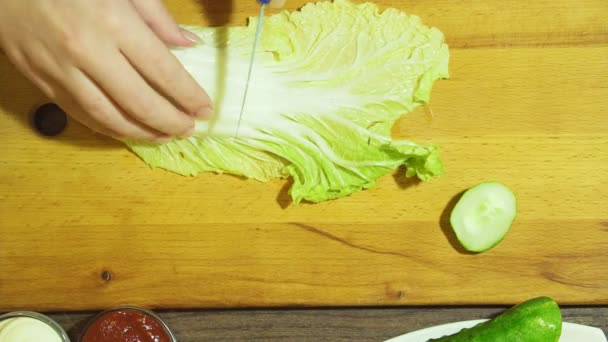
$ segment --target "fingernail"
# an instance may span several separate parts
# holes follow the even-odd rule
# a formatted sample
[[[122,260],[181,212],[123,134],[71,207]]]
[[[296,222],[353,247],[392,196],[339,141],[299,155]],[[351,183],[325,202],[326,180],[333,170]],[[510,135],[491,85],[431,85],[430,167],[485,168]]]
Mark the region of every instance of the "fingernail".
[[[180,137],[185,138],[187,138],[193,135],[195,131],[195,126],[192,126],[192,127],[182,134],[181,133]]]
[[[189,40],[194,43],[199,44],[197,43],[202,43],[202,39],[197,35],[192,32],[189,31],[182,28],[180,28],[181,32],[183,37]]]
[[[210,118],[213,114],[213,109],[211,105],[203,107],[196,112],[195,115],[198,118],[205,119]]]
[[[156,143],[163,144],[171,142],[173,139],[169,136],[160,136],[155,139],[155,141]]]

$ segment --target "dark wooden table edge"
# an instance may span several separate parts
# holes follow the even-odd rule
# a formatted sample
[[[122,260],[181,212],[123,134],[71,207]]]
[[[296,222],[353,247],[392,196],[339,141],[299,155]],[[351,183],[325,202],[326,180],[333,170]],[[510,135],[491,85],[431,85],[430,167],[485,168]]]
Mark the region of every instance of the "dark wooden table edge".
[[[176,335],[179,341],[348,341],[381,341],[410,332],[437,325],[460,321],[495,317],[511,305],[453,305],[447,306],[433,305],[431,306],[418,306],[314,307],[231,308],[189,309],[155,309],[154,311],[166,322]],[[561,305],[564,322],[576,323],[601,328],[608,336],[608,305]],[[63,326],[68,332],[73,341],[78,341],[78,336],[92,317],[100,311],[95,310],[88,311],[64,311],[44,312]]]

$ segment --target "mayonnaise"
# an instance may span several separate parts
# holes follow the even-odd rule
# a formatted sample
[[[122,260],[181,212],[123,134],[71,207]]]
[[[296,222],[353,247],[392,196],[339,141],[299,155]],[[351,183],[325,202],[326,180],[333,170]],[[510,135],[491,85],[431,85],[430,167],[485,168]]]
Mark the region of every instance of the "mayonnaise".
[[[60,335],[49,325],[37,319],[26,317],[15,317],[0,321],[0,342],[13,342],[17,341],[22,342],[62,342]]]

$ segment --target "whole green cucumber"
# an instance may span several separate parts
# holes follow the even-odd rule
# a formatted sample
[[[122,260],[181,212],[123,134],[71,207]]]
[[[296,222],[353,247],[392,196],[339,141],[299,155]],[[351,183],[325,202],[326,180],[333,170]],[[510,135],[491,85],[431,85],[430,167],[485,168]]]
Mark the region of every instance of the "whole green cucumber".
[[[464,329],[454,335],[446,336],[436,339],[432,339],[429,341],[470,342],[499,342],[503,341],[514,342],[558,342],[562,329],[562,318],[560,309],[557,303],[552,299],[548,297],[538,297],[519,304],[509,309],[492,320],[481,323],[473,327]]]

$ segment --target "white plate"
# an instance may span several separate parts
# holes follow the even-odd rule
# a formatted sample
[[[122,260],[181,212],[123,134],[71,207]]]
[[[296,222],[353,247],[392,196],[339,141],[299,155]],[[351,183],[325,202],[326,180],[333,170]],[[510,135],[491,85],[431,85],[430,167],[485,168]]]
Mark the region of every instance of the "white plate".
[[[455,333],[464,328],[469,328],[487,320],[472,320],[446,324],[428,328],[416,331],[390,339],[384,342],[425,342],[429,339],[433,338],[437,338]],[[577,324],[564,322],[562,326],[562,333],[559,342],[607,342],[606,337],[601,329]]]

